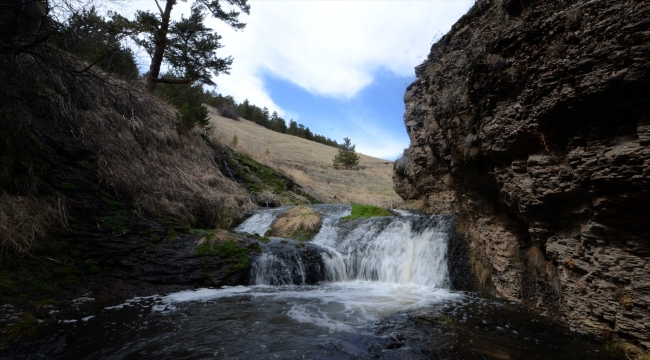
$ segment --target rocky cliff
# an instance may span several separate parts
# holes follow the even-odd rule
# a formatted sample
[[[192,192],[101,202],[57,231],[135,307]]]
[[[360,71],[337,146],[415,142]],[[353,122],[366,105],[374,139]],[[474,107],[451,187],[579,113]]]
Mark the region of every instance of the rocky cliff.
[[[422,199],[433,211],[459,213],[458,229],[468,235],[473,269],[481,285],[505,297],[518,300],[556,316],[576,330],[595,334],[612,333],[650,345],[650,2],[639,0],[547,0],[479,0],[432,49],[426,61],[416,68],[417,80],[408,87],[405,98],[406,111],[404,119],[411,143],[394,167],[395,190],[405,199]]]

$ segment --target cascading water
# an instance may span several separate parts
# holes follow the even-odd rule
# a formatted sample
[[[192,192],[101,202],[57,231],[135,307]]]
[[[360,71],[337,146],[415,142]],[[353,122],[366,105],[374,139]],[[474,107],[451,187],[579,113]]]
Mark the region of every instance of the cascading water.
[[[268,210],[257,211],[243,223],[236,228],[235,231],[242,232],[254,235],[256,234],[262,236],[271,228],[272,223],[277,216],[288,209],[288,207],[281,207]]]
[[[313,207],[323,216],[323,226],[310,245],[319,249],[323,267],[319,280],[334,282],[357,280],[376,281],[386,283],[426,285],[437,288],[444,288],[448,286],[448,272],[446,259],[447,243],[454,217],[448,215],[423,217],[403,213],[398,216],[378,217],[357,221],[353,229],[346,228],[346,222],[340,219],[350,213],[350,206],[321,205]],[[277,253],[280,248],[270,245],[264,248],[264,253],[256,261],[253,267],[251,278],[254,284],[280,285],[291,284],[303,285],[307,276],[301,257],[296,255],[289,257]],[[268,213],[261,212],[254,215],[240,226],[241,231],[259,233],[266,230],[272,222]],[[277,216],[281,212],[276,212],[272,215]],[[288,264],[293,259],[294,265]]]

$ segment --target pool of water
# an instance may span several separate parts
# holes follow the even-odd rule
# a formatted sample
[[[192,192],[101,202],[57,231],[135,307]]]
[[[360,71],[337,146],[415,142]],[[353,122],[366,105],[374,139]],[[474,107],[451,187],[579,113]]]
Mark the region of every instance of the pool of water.
[[[243,286],[220,289],[200,289],[159,296],[131,299],[119,305],[94,309],[90,306],[71,317],[45,327],[37,341],[11,345],[0,357],[10,359],[319,359],[377,358],[392,359],[464,358],[539,359],[609,359],[600,344],[570,333],[541,317],[530,314],[517,305],[503,300],[481,298],[474,295],[421,286],[361,281],[305,286]]]

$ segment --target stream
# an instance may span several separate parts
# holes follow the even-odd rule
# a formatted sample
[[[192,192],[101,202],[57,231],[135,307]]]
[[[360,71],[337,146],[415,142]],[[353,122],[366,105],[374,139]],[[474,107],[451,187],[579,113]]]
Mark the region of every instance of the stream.
[[[13,346],[0,354],[0,358],[23,359],[388,359],[610,359],[601,343],[571,332],[544,317],[529,312],[514,302],[484,297],[474,293],[450,290],[447,246],[455,218],[448,215],[422,216],[400,211],[389,217],[378,217],[356,222],[352,228],[339,218],[350,214],[350,207],[341,205],[315,205],[311,208],[323,214],[323,226],[314,239],[306,245],[275,237],[262,245],[263,252],[253,263],[248,286],[198,289],[130,299],[121,304],[109,307],[85,306],[78,316],[47,326],[40,340]],[[257,211],[235,231],[263,235],[284,208]],[[305,247],[321,259],[305,258]]]

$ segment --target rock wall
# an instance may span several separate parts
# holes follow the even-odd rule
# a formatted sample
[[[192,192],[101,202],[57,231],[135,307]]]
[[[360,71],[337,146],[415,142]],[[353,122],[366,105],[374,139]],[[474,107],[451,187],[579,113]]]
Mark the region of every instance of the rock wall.
[[[608,331],[650,347],[650,81],[650,2],[639,0],[536,0],[478,0],[471,10],[453,26],[452,30],[433,46],[427,60],[416,68],[416,81],[408,87],[405,97],[406,110],[404,119],[411,143],[394,167],[395,190],[405,199],[422,199],[433,211],[459,213],[458,230],[468,235],[472,268],[480,284],[507,298],[516,299],[560,319],[578,331],[598,334]]]

